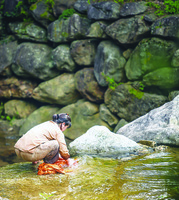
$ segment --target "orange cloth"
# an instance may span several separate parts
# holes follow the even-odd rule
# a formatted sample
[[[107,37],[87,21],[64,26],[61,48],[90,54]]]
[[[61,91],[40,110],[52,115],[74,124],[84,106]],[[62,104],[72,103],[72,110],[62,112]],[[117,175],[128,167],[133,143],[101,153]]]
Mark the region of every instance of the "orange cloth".
[[[58,123],[56,123],[52,121],[47,121],[36,126],[31,129],[18,140],[14,147],[24,152],[32,153],[34,152],[34,148],[40,145],[41,144],[46,142],[50,140],[57,140],[59,144],[60,148],[59,152],[64,159],[68,159],[70,157],[66,144],[64,135],[57,124]]]
[[[64,173],[72,172],[72,169],[64,169],[67,168],[72,168],[77,167],[77,163],[78,163],[76,159],[71,159],[65,160],[61,158],[58,158],[60,159],[53,164],[44,163],[40,164],[38,168],[38,173],[36,174],[41,175],[52,174],[59,173],[66,174]]]

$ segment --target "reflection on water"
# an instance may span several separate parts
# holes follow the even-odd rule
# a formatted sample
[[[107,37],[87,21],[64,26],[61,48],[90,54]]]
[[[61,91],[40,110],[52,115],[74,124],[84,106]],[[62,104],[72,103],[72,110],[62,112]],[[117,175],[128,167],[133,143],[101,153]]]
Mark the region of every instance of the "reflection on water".
[[[70,200],[74,199],[83,200],[93,199],[102,200],[147,200],[157,200],[162,199],[173,200],[177,200],[179,195],[179,149],[171,148],[165,152],[156,152],[150,155],[137,158],[137,159],[125,162],[120,162],[119,160],[85,157],[79,158],[79,167],[69,174],[64,175],[60,174],[41,176],[36,175],[37,171],[37,167],[33,166],[29,163],[15,164],[0,168],[0,193],[0,197],[12,199],[42,199],[40,195],[49,195],[49,199],[55,199]],[[50,192],[52,196],[50,198]]]

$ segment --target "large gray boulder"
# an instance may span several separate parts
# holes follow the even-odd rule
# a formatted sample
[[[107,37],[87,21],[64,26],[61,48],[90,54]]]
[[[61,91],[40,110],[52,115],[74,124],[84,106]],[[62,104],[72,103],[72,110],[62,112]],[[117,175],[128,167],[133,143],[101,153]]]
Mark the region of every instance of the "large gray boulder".
[[[12,69],[15,74],[19,76],[26,77],[33,77],[37,79],[46,80],[48,80],[58,75],[59,75],[59,71],[54,66],[51,58],[52,48],[47,45],[43,44],[29,43],[21,43],[18,47],[16,53],[14,57],[14,64],[12,65]]]
[[[48,39],[53,42],[60,43],[71,41],[81,38],[84,38],[87,31],[90,26],[90,20],[81,16],[77,14],[73,14],[72,16],[66,19],[63,19],[57,20],[51,23],[48,27]]]
[[[10,29],[14,35],[15,35],[20,39],[35,41],[40,42],[47,42],[47,33],[46,29],[43,28],[38,25],[35,24],[31,22],[12,22],[8,24]]]
[[[166,37],[179,39],[179,15],[174,15],[170,16],[167,16],[160,18],[153,23],[151,27],[151,34],[154,35]]]
[[[117,131],[117,134],[121,134],[137,142],[137,141],[144,140],[150,140],[154,141],[159,144],[169,145],[174,146],[179,146],[179,94],[178,96],[173,99],[175,100],[166,103],[160,107],[150,111],[150,112],[145,115],[126,125],[121,128]]]
[[[126,61],[122,54],[123,53],[121,48],[112,41],[106,40],[108,41],[102,41],[98,46],[96,56],[95,55],[94,72],[95,76],[100,86],[107,86],[108,84],[108,82],[106,80],[106,76],[112,78],[110,79],[114,79],[114,81],[118,83],[124,80],[125,75],[124,72],[124,68]]]
[[[118,41],[120,44],[124,45],[128,45],[135,44],[141,40],[149,34],[150,30],[150,28],[145,22],[142,18],[142,17],[137,15],[134,17],[122,19],[117,20],[106,28],[105,33],[113,39]]]
[[[69,148],[70,153],[72,156],[79,155],[90,155],[94,156],[111,157],[115,157],[119,158],[123,155],[127,153],[133,153],[142,148],[141,147],[141,146],[135,142],[122,135],[119,135],[112,132],[106,127],[104,126],[93,126],[84,134],[70,143]]]
[[[70,115],[72,124],[71,128],[64,131],[65,136],[68,138],[73,140],[85,133],[89,128],[95,125],[100,125],[105,126],[110,129],[111,129],[109,125],[100,118],[99,113],[99,105],[94,103],[92,103],[84,99],[81,99],[75,103],[64,107],[57,112],[60,113],[67,113]]]
[[[65,73],[48,81],[43,82],[38,85],[39,86],[35,88],[33,92],[33,98],[41,102],[44,102],[52,104],[62,105],[66,105],[74,103],[79,99],[81,98],[80,94],[78,92],[75,87],[74,74],[67,74]]]
[[[22,136],[24,134],[29,130],[35,126],[46,121],[52,120],[52,118],[53,114],[54,114],[58,113],[59,107],[49,106],[43,106],[41,107],[30,114],[27,118],[22,126],[19,131],[19,135]]]
[[[106,90],[106,89],[100,86],[96,80],[95,76],[94,75],[94,69],[92,68],[84,68],[84,69],[77,71],[75,75],[75,86],[76,88],[82,96],[92,102],[97,102],[95,103],[103,102],[104,98],[104,94]]]
[[[96,20],[115,20],[120,18],[120,5],[114,2],[100,2],[96,3],[92,3],[88,6],[87,15],[89,19]]]
[[[6,75],[4,76],[11,75],[12,75],[12,73],[10,69],[11,66],[13,61],[13,58],[16,52],[18,46],[17,41],[11,41],[11,42],[0,44],[0,75]]]
[[[69,44],[62,44],[56,47],[56,48],[52,50],[52,59],[55,66],[59,71],[63,71],[72,72],[76,69],[76,65],[72,58],[71,54],[70,53],[70,48]]]
[[[151,94],[144,92],[140,91],[137,87],[135,87],[134,83],[125,83],[118,86],[117,86],[115,90],[113,90],[109,88],[106,92],[104,97],[104,101],[106,105],[112,113],[117,114],[120,118],[124,119],[129,122],[134,120],[143,115],[147,113],[151,110],[160,106],[167,102],[167,97],[163,96],[164,95]]]
[[[96,53],[97,46],[99,42],[97,40],[93,39],[87,39],[83,40],[77,40],[72,42],[70,48],[70,52],[73,59],[78,65],[85,66],[92,66],[94,64],[94,60]]]

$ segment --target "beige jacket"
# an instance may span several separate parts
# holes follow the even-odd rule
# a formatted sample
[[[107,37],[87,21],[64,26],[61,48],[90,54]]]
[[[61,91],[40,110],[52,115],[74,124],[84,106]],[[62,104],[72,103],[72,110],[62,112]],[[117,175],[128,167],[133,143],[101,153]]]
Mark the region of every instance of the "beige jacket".
[[[42,143],[44,143],[50,140],[57,140],[59,144],[60,148],[59,152],[64,159],[66,159],[70,157],[66,144],[64,135],[62,131],[61,131],[59,127],[55,122],[51,121],[47,121],[36,126],[31,129],[18,140],[14,147],[19,150],[24,152],[33,153],[35,147],[39,146]]]

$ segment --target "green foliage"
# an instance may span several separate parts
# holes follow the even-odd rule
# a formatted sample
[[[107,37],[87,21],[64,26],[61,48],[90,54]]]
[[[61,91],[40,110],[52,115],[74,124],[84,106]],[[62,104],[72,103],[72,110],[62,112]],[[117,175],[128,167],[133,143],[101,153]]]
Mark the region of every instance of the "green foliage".
[[[4,15],[7,17],[18,17],[20,15],[19,10],[22,6],[23,5],[23,1],[19,1],[16,6],[14,10],[15,11],[8,13],[10,12],[6,12]]]
[[[132,88],[129,90],[129,93],[134,95],[136,98],[141,99],[143,97],[144,93],[145,92],[142,92],[139,90]]]
[[[59,20],[62,19],[66,19],[70,17],[75,13],[77,12],[73,9],[66,9],[66,11],[65,9],[61,15],[60,14]]]
[[[133,86],[130,90],[129,88],[129,93],[134,95],[136,98],[141,99],[143,97],[144,93],[145,92],[141,92],[143,91],[145,86],[142,82],[138,82],[137,84],[133,85]]]
[[[143,91],[145,86],[144,84],[140,82],[139,85],[139,90]]]
[[[34,10],[38,7],[37,6],[36,4],[32,4],[30,7],[30,10]]]
[[[165,13],[168,14],[179,14],[179,0],[174,1],[170,0],[164,0],[164,2],[162,6],[156,3],[150,2],[147,3],[147,5],[156,9],[155,14],[159,16],[161,16],[165,14]]]
[[[29,14],[28,8],[24,2],[25,1],[19,1],[16,6],[13,12],[8,12],[4,13],[4,16],[7,17],[17,17],[21,16],[23,19],[23,21],[29,22],[33,20],[32,19]]]
[[[165,12],[173,14],[177,13],[175,14],[179,14],[179,0],[174,1],[170,0],[165,0],[164,3],[165,8]]]
[[[109,88],[113,90],[115,90],[115,88],[119,85],[124,84],[122,82],[118,83],[115,82],[114,78],[110,78],[110,77],[106,75],[102,72],[101,75],[102,73],[102,75],[108,83]]]

